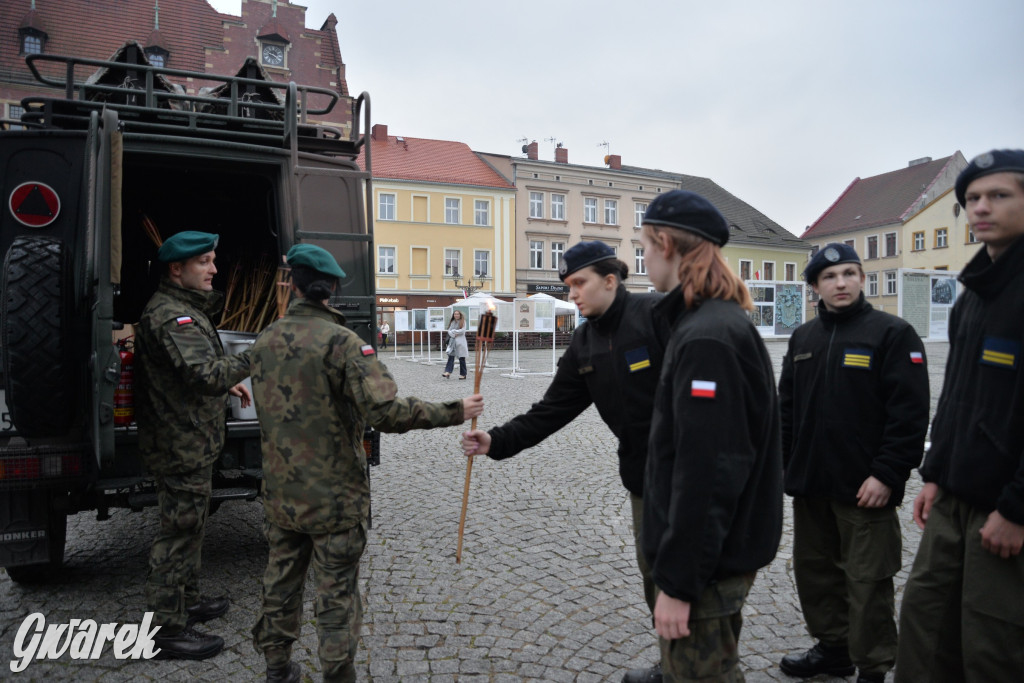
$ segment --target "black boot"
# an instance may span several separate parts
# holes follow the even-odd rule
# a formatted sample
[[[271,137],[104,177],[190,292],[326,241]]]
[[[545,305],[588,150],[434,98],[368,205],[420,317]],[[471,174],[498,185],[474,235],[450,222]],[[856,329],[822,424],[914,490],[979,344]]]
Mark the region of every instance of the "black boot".
[[[853,674],[856,670],[852,663],[846,645],[831,646],[820,642],[809,650],[799,655],[787,655],[781,660],[780,669],[787,675],[804,678],[824,673],[835,676],[847,676]]]
[[[194,605],[187,607],[188,618],[190,622],[204,622],[221,616],[228,611],[230,602],[226,596],[214,598],[201,597],[200,602]]]
[[[156,655],[156,659],[178,659],[201,660],[214,656],[222,650],[225,641],[220,637],[198,632],[188,625],[184,630],[178,633],[169,635],[163,635],[159,633],[153,637],[154,645],[161,650]]]
[[[653,666],[645,669],[637,669],[629,670],[625,675],[623,679],[623,683],[661,683],[663,679],[660,662]]]
[[[268,667],[267,672],[267,683],[298,683],[301,679],[301,669],[298,663],[290,662],[281,668],[272,669]]]

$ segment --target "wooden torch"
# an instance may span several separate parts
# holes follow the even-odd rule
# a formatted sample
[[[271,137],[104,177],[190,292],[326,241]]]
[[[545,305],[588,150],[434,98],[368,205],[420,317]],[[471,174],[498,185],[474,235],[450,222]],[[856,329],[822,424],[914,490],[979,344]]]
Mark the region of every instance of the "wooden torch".
[[[494,312],[496,307],[492,301],[488,300],[485,305],[487,309],[481,312],[475,342],[475,356],[474,394],[480,393],[480,386],[489,350],[495,334],[497,318]],[[461,563],[461,558],[465,523],[467,511],[473,460],[473,455],[468,455],[463,497],[458,533],[458,539],[456,555],[456,563]],[[475,430],[477,426],[477,417],[471,420],[471,429]]]

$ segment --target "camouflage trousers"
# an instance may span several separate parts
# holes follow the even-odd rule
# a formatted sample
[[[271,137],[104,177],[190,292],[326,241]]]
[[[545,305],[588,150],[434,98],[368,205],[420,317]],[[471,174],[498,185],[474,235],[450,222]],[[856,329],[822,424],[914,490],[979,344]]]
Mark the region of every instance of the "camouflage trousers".
[[[187,623],[186,607],[199,601],[198,577],[201,565],[201,552],[212,489],[212,466],[206,466],[188,473],[157,477],[157,485],[160,527],[151,548],[146,589],[147,608],[154,613],[153,625],[163,626],[163,634],[173,634],[183,629]]]
[[[689,624],[690,632],[689,637],[673,640],[659,639],[663,677],[665,682],[676,683],[703,681],[709,683],[734,683],[746,680],[739,668],[738,641],[742,623],[741,610],[756,576],[752,574],[722,579],[706,588],[697,602],[692,604]]]
[[[643,498],[629,492],[631,507],[636,560],[642,577],[645,600],[653,619],[654,608],[657,595],[657,587],[652,578],[649,566],[643,553],[641,547],[643,508]]]
[[[303,602],[303,586],[311,563],[317,587],[314,605],[319,641],[319,654],[324,682],[354,683],[356,679],[354,663],[362,621],[362,609],[358,583],[359,562],[366,545],[366,528],[361,524],[344,531],[321,534],[308,534],[282,528],[265,521],[264,530],[270,547],[267,567],[264,576],[262,613],[252,630],[255,648],[264,654],[268,668],[280,668],[290,660],[292,644],[299,637]]]

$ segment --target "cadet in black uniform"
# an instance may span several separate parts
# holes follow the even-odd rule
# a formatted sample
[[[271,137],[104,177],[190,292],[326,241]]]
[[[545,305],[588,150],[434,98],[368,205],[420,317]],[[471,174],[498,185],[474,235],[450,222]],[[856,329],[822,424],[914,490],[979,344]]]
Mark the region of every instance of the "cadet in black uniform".
[[[818,642],[807,652],[782,658],[781,671],[792,676],[808,677],[823,673],[844,677],[859,669],[858,683],[881,683],[895,661],[897,641],[893,576],[901,569],[902,538],[897,514],[911,470],[921,462],[930,406],[924,347],[914,328],[901,318],[873,309],[861,292],[865,278],[857,252],[847,244],[829,243],[812,258],[803,275],[820,297],[817,317],[799,327],[790,338],[779,384],[786,493],[793,496],[794,534],[793,563],[795,581],[809,632]]]
[[[956,180],[955,191],[975,235],[985,245],[958,276],[965,290],[955,304],[949,322],[949,348],[944,383],[932,429],[932,445],[919,472],[926,483],[914,504],[914,519],[925,530],[902,600],[896,679],[899,683],[926,681],[1024,681],[1024,402],[1024,150],[993,150],[974,159]]]
[[[506,459],[537,444],[572,421],[592,403],[618,440],[619,475],[631,498],[635,542],[640,535],[644,473],[653,397],[660,369],[667,329],[653,311],[660,294],[629,294],[622,282],[629,270],[609,246],[600,242],[581,242],[565,252],[559,271],[560,278],[570,286],[570,296],[588,322],[574,332],[570,345],[559,361],[557,372],[543,398],[526,413],[488,431],[469,431],[462,436],[465,454],[486,454],[496,460]],[[662,679],[659,668],[628,671],[624,683],[656,683]],[[637,560],[644,582],[645,599],[653,613],[655,592],[647,567],[638,546]]]
[[[662,668],[666,681],[743,681],[737,648],[742,621],[741,611],[758,569],[770,563],[776,554],[782,532],[782,474],[778,403],[772,365],[764,344],[746,312],[754,307],[744,283],[731,271],[720,253],[730,234],[726,221],[709,201],[691,192],[674,190],[654,198],[645,214],[641,236],[649,277],[659,291],[670,291],[657,307],[673,327],[667,348],[652,417],[644,495],[642,548],[659,591],[655,607],[655,623],[660,639]]]

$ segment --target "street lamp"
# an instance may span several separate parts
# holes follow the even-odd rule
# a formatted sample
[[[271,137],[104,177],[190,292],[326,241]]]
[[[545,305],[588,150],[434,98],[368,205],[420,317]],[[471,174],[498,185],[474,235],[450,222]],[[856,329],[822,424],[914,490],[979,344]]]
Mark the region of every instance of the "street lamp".
[[[456,288],[464,291],[467,298],[477,291],[478,291],[484,288],[485,284],[483,280],[479,280],[477,285],[471,278],[467,279],[466,282],[462,282],[461,277],[457,269],[454,269],[452,273],[451,277]],[[478,276],[485,276],[485,273],[478,273]]]

